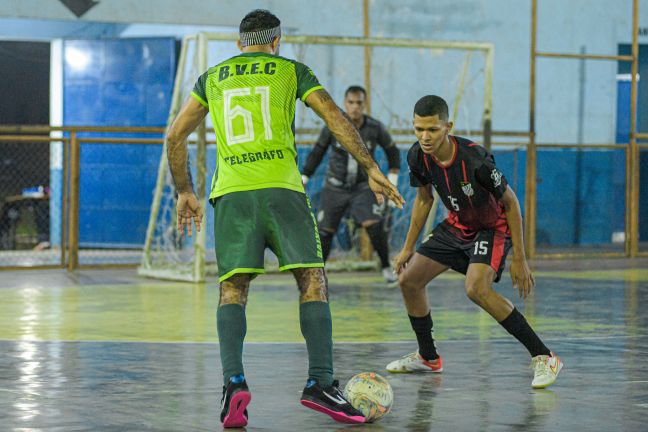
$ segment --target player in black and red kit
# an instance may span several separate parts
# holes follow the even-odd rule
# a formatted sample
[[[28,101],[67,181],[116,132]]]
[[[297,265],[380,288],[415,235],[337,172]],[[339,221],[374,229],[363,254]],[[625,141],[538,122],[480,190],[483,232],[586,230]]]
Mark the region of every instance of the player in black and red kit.
[[[523,298],[530,293],[535,283],[525,257],[522,233],[522,219],[518,199],[503,175],[496,167],[493,156],[482,147],[467,139],[450,135],[453,123],[448,120],[448,108],[446,102],[438,96],[425,96],[415,104],[413,125],[418,141],[409,149],[408,158],[411,186],[418,188],[410,224],[404,247],[395,259],[394,265],[410,321],[417,338],[419,350],[387,365],[388,372],[442,372],[443,365],[434,343],[426,285],[437,276],[450,268],[466,275],[465,289],[469,298],[493,317],[529,350],[534,371],[533,388],[544,388],[554,383],[563,365],[559,357],[549,350],[535,333],[522,315],[509,300],[493,290],[493,282],[498,282],[504,269],[506,255],[512,246],[514,253],[510,270],[513,283]],[[415,251],[415,245],[427,218],[433,202],[432,187],[436,190],[450,214]]]

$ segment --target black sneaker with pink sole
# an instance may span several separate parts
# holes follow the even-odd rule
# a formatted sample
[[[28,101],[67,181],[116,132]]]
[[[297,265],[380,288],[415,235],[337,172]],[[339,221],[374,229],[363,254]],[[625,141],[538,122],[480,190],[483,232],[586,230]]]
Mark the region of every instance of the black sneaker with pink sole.
[[[336,421],[342,423],[356,424],[361,423],[365,423],[365,418],[361,412],[356,409],[347,401],[338,387],[339,385],[338,381],[334,381],[332,385],[327,387],[320,386],[318,381],[314,379],[309,379],[306,386],[303,391],[301,399],[301,404],[309,408],[323,413],[328,415]]]
[[[242,374],[231,377],[227,387],[223,387],[222,409],[220,418],[224,428],[238,428],[246,426],[248,422],[248,413],[246,408],[252,398],[244,376]]]

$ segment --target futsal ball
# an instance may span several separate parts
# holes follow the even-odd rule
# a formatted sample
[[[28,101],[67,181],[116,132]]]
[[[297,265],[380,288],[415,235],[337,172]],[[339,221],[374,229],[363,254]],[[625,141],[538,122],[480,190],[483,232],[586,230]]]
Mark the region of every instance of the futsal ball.
[[[344,389],[344,396],[351,404],[355,408],[363,414],[367,422],[373,422],[378,420],[385,416],[390,410],[393,402],[393,392],[391,386],[387,380],[378,374],[371,372],[364,372],[356,375],[349,380]]]

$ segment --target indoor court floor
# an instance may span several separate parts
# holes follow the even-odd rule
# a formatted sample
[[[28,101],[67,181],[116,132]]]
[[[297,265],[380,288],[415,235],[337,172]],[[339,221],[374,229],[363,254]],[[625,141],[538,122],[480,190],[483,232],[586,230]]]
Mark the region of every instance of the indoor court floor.
[[[555,385],[546,390],[531,390],[530,358],[523,347],[465,297],[462,276],[448,273],[428,286],[439,350],[445,361],[442,375],[390,375],[383,369],[388,362],[415,349],[415,340],[397,287],[386,285],[376,273],[329,273],[335,344],[336,376],[342,383],[360,371],[375,371],[389,379],[396,398],[391,412],[381,421],[371,425],[344,426],[298,404],[306,376],[306,353],[298,322],[298,294],[291,275],[265,274],[254,280],[247,309],[248,327],[244,362],[252,396],[248,431],[505,431],[509,430],[532,431],[634,431],[647,430],[648,406],[648,260],[638,260],[548,261],[535,262],[537,287],[534,295],[523,302],[515,297],[507,272],[497,289],[515,302],[550,348],[560,355],[566,365]],[[69,274],[62,270],[0,272],[0,431],[221,431],[219,417],[222,386],[215,321],[218,293],[216,280],[200,285],[137,278],[134,270],[90,270]]]

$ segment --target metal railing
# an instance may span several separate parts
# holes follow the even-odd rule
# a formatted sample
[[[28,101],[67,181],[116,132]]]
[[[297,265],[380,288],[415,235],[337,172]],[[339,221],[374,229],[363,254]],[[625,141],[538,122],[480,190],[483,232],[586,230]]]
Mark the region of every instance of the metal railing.
[[[44,145],[58,143],[62,144],[61,184],[57,186],[60,193],[61,204],[60,214],[61,220],[60,251],[50,251],[49,256],[50,262],[44,263],[34,259],[35,254],[22,262],[13,262],[9,259],[12,255],[0,250],[0,269],[66,268],[71,271],[80,268],[132,267],[138,264],[134,262],[121,263],[110,262],[111,256],[106,254],[106,262],[87,264],[79,262],[79,214],[82,197],[80,192],[82,146],[93,144],[163,145],[163,138],[106,136],[83,136],[87,133],[142,134],[163,134],[164,128],[140,127],[61,127],[39,126],[16,126],[6,125],[0,127],[0,146],[7,143],[40,143]],[[630,145],[606,144],[565,144],[535,143],[534,147],[542,149],[619,150],[626,153],[627,170],[631,168],[633,152]],[[528,166],[529,146],[524,138],[531,140],[530,133],[516,131],[493,131],[494,146],[512,147],[527,151],[527,170]],[[539,258],[563,256],[568,257],[591,256],[591,253],[568,252],[548,253],[537,253],[534,243],[532,254]],[[391,131],[396,141],[400,140],[407,144],[413,142],[413,134],[408,129],[395,129]],[[597,256],[606,257],[631,256],[631,249],[627,248],[621,252],[600,251]],[[305,129],[296,131],[302,136],[320,132],[314,129]],[[312,144],[313,140],[299,139],[298,144]],[[648,150],[648,144],[636,144],[637,149]],[[525,189],[526,196],[537,193],[535,189]],[[637,139],[648,138],[648,134],[634,134]],[[638,203],[626,206],[626,212],[628,208],[638,209]],[[631,199],[638,199],[638,192],[627,197]],[[648,252],[636,251],[638,255],[647,256]],[[517,172],[518,157],[515,158],[515,172]],[[28,256],[30,251],[23,251],[21,256]],[[41,135],[46,133],[64,135],[60,136]],[[527,219],[535,216],[526,211]],[[638,240],[626,238],[626,242]],[[626,214],[626,220],[631,219]],[[630,232],[626,226],[626,233]]]
[[[527,212],[524,229],[527,255],[532,258],[536,251],[536,201],[537,173],[536,150],[538,146],[536,142],[536,112],[535,108],[536,94],[536,61],[538,57],[570,59],[598,60],[630,62],[631,66],[630,129],[627,155],[626,190],[625,256],[634,257],[639,255],[639,171],[639,147],[636,139],[648,138],[648,133],[638,133],[636,120],[638,91],[637,84],[639,48],[638,40],[639,0],[632,0],[632,55],[614,55],[563,53],[542,52],[537,50],[537,16],[538,0],[531,0],[530,72],[529,125],[529,144],[527,149],[526,184],[525,208]]]

